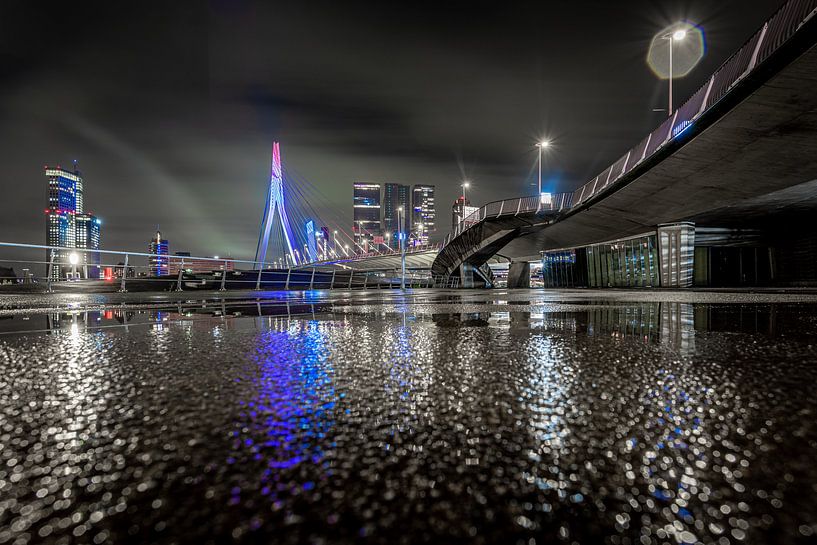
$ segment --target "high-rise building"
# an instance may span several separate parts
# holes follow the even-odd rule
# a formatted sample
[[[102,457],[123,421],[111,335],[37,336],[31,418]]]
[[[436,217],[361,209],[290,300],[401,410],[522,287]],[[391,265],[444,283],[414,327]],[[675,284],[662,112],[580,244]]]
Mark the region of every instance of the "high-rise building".
[[[92,214],[84,212],[84,183],[75,161],[73,172],[57,167],[45,167],[45,175],[48,181],[48,202],[46,210],[46,245],[56,246],[62,249],[47,252],[46,261],[49,265],[46,274],[53,280],[65,279],[71,276],[83,276],[87,278],[99,278],[99,254],[95,252],[72,252],[73,248],[98,250],[100,242],[100,220]],[[71,263],[73,255],[75,263]]]
[[[169,273],[169,259],[168,255],[169,249],[169,243],[167,239],[163,239],[161,232],[157,230],[156,234],[150,242],[148,250],[151,255],[149,258],[149,276],[167,276]]]
[[[413,186],[412,197],[412,221],[411,230],[414,241],[414,244],[419,244],[423,245],[428,243],[430,234],[435,232],[436,214],[434,195],[435,186],[422,184],[417,184]]]
[[[82,213],[75,215],[76,243],[77,248],[89,250],[99,250],[100,246],[100,228],[101,222],[95,215]],[[83,277],[97,279],[101,277],[100,261],[100,256],[99,252],[86,251],[78,254],[79,262],[82,266],[83,270]]]
[[[477,207],[470,206],[470,201],[466,198],[460,195],[454,203],[452,207],[452,231],[456,229],[462,222],[468,220],[469,223],[473,222],[474,218],[470,218],[470,216],[480,209]]]
[[[397,233],[401,231],[406,233],[410,230],[411,214],[411,198],[410,187],[406,185],[394,183],[384,183],[383,210],[383,232],[389,235],[388,240],[390,245],[396,248],[399,243]],[[402,226],[398,225],[398,217],[402,217],[403,222]],[[402,213],[398,212],[401,207]]]
[[[368,251],[374,243],[382,242],[383,238],[381,226],[381,185],[377,183],[354,182],[354,219],[353,230],[355,242],[358,246],[358,252],[362,249]]]

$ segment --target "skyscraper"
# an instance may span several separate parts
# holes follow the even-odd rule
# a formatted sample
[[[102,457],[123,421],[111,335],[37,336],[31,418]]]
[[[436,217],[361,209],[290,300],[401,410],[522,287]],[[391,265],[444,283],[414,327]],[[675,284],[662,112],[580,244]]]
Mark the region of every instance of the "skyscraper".
[[[100,229],[101,221],[93,215],[83,213],[75,215],[76,243],[77,248],[92,250],[99,250],[100,244]],[[100,256],[99,252],[82,252],[78,254],[79,262],[82,266],[84,278],[90,278],[97,279],[101,277],[100,262]]]
[[[408,232],[410,228],[411,214],[410,186],[406,185],[394,183],[384,183],[383,211],[383,232],[389,235],[389,244],[396,248],[398,244],[397,232]],[[402,214],[403,226],[398,225],[398,211],[401,206],[403,210]]]
[[[48,202],[46,210],[46,245],[60,247],[61,250],[47,251],[46,262],[53,265],[47,266],[47,275],[53,280],[67,279],[68,274],[93,278],[99,278],[99,253],[71,252],[71,248],[99,250],[101,221],[93,215],[84,211],[84,183],[75,161],[73,172],[57,167],[45,167],[45,175],[48,181]],[[72,254],[76,254],[77,265],[69,265]],[[78,266],[82,272],[77,271]]]
[[[156,234],[149,244],[149,253],[152,254],[149,258],[149,276],[167,276],[169,273],[169,260],[168,256],[169,248],[169,243],[167,239],[163,239],[160,231],[157,230]]]
[[[429,235],[435,232],[436,212],[434,196],[435,185],[417,184],[413,186],[412,205],[412,222],[411,231],[416,244],[427,244],[429,240]]]
[[[463,196],[459,196],[452,206],[452,231],[454,230],[465,220],[472,214],[479,209],[476,207],[470,206],[470,201]],[[470,222],[474,221],[472,217],[469,221]]]
[[[381,185],[377,183],[354,182],[354,221],[353,230],[355,243],[359,246],[357,252],[362,249],[369,250],[372,244],[382,242],[383,238],[381,226]]]

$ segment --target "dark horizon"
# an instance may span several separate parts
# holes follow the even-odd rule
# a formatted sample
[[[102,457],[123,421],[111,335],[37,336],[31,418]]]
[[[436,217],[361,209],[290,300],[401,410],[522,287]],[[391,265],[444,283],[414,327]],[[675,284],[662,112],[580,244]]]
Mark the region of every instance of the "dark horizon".
[[[689,76],[675,80],[675,106],[681,103],[778,8],[781,2],[644,2],[588,7],[532,4],[496,12],[486,4],[424,6],[398,11],[379,5],[263,6],[250,3],[198,2],[169,6],[52,5],[44,18],[44,7],[14,0],[0,7],[0,36],[7,52],[0,61],[6,79],[0,90],[0,128],[6,188],[15,188],[3,202],[7,241],[44,243],[45,164],[68,166],[77,158],[85,179],[86,207],[103,219],[102,248],[143,251],[157,223],[171,243],[171,250],[248,257],[254,252],[268,176],[271,142],[279,140],[286,170],[314,185],[315,207],[350,231],[353,181],[427,183],[437,186],[437,240],[445,235],[461,179],[470,179],[469,196],[476,204],[535,192],[536,154],[532,144],[545,135],[555,143],[545,165],[545,189],[570,191],[605,168],[661,122],[667,83],[655,77],[644,60],[654,33],[679,19],[695,22],[706,32],[707,53]]]

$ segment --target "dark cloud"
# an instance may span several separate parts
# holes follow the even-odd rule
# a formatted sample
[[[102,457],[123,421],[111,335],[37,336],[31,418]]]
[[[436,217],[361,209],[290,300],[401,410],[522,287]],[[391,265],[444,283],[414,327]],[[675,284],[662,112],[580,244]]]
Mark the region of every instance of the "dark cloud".
[[[41,212],[46,195],[41,166],[80,160],[86,179],[88,206],[105,219],[103,238],[106,248],[143,249],[154,225],[161,225],[175,250],[247,256],[253,254],[267,177],[270,141],[281,140],[285,165],[320,193],[312,206],[332,221],[351,223],[351,183],[357,179],[437,184],[440,235],[449,223],[449,207],[464,176],[473,181],[472,197],[482,202],[531,192],[536,159],[531,144],[546,133],[556,141],[546,165],[548,184],[552,190],[569,190],[601,171],[660,122],[666,89],[644,63],[653,32],[678,19],[698,22],[706,33],[708,50],[701,64],[675,85],[678,99],[688,96],[778,7],[778,1],[515,2],[507,5],[485,2],[191,2],[38,2],[7,0],[0,5],[0,135],[4,239],[39,243],[45,239]]]

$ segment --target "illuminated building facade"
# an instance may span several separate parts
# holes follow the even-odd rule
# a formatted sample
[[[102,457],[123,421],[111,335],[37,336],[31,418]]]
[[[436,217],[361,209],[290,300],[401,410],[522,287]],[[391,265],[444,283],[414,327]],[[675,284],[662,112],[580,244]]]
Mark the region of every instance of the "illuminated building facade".
[[[99,254],[95,252],[71,252],[72,248],[98,250],[100,243],[101,221],[93,215],[84,211],[84,182],[75,162],[73,172],[59,167],[45,167],[45,173],[48,183],[48,201],[46,211],[46,246],[60,246],[61,250],[47,251],[45,262],[54,264],[47,266],[47,275],[53,280],[65,279],[71,276],[79,276],[87,278],[100,278]],[[76,253],[77,264],[70,264],[70,257]]]
[[[432,185],[417,184],[413,186],[412,195],[412,214],[411,237],[416,245],[423,245],[428,244],[430,234],[436,232],[436,211],[434,194],[436,188]]]
[[[165,276],[169,275],[169,257],[168,259],[169,244],[168,240],[162,238],[161,232],[157,230],[156,234],[150,242],[148,250],[151,255],[148,260],[149,262],[149,276]]]
[[[388,242],[390,246],[396,248],[398,244],[398,232],[408,232],[410,228],[411,193],[408,185],[393,183],[384,183],[383,208],[383,232],[389,235]],[[402,226],[398,225],[399,216],[402,216],[403,222]],[[399,213],[402,206],[403,213]]]
[[[82,213],[75,215],[76,245],[77,248],[89,250],[99,250],[100,246],[100,232],[101,220],[94,215]],[[83,276],[86,278],[98,279],[101,275],[100,262],[100,256],[99,252],[86,251],[88,252],[78,252],[79,263],[83,270]]]
[[[381,224],[381,184],[377,183],[357,182],[354,185],[354,222],[353,226],[354,238],[360,252],[361,249],[368,250],[376,241],[382,242],[383,238]]]

